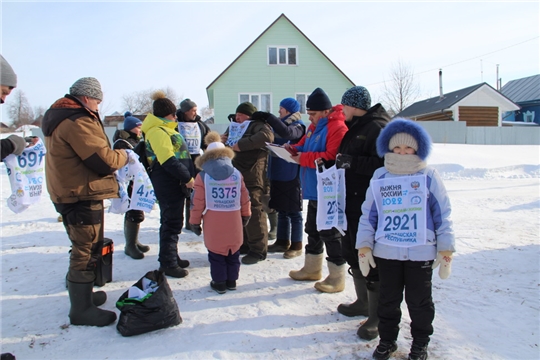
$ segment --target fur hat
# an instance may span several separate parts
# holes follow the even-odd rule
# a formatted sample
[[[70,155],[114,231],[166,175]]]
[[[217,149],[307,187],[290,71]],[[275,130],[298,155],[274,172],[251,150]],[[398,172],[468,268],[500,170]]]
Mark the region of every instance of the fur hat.
[[[345,105],[364,110],[368,110],[371,106],[371,99],[370,95],[368,91],[365,87],[361,86],[356,86],[349,89],[344,93],[342,97],[341,104]]]
[[[251,117],[257,110],[257,109],[252,103],[248,102],[244,102],[240,104],[239,104],[235,112],[237,113],[241,113],[247,115]]]
[[[99,100],[103,100],[103,93],[101,89],[101,85],[97,79],[92,77],[85,77],[78,80],[71,86],[69,90],[69,94],[73,96],[86,96],[95,99]]]
[[[163,118],[169,115],[176,115],[176,107],[171,100],[168,99],[163,91],[159,90],[154,92],[151,97],[153,101],[153,113],[155,116]]]
[[[328,110],[332,108],[331,102],[327,94],[320,88],[316,88],[309,96],[306,103],[306,110],[317,111]]]
[[[1,54],[0,56],[0,85],[11,87],[15,88],[17,85],[17,76],[14,71],[13,69],[7,61]]]
[[[187,98],[184,100],[179,104],[180,108],[179,110],[184,113],[190,110],[195,107],[197,107],[197,104],[188,98]]]
[[[279,106],[283,108],[292,114],[298,112],[300,109],[300,105],[298,101],[294,99],[289,97],[284,99],[280,102]]]
[[[123,126],[125,131],[129,131],[136,127],[141,126],[143,122],[139,119],[133,116],[131,112],[127,111],[124,115],[124,122]]]
[[[221,137],[219,133],[215,131],[211,131],[207,133],[204,139],[204,143],[208,146],[207,147],[203,154],[195,159],[195,164],[197,168],[202,169],[202,165],[209,160],[225,157],[232,161],[235,155],[234,151],[230,148],[225,146],[221,141]]]
[[[429,155],[431,151],[432,143],[430,136],[425,129],[414,121],[409,119],[397,118],[388,123],[384,129],[381,132],[376,142],[377,152],[380,157],[384,157],[386,153],[391,152],[396,145],[406,145],[410,146],[416,150],[416,154],[420,159],[425,160]]]

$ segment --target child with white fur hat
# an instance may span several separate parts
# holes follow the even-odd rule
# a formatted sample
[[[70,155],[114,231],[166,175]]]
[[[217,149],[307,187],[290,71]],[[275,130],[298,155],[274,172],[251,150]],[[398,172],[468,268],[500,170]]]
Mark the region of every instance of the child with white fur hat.
[[[210,287],[221,295],[228,290],[235,290],[240,268],[240,247],[243,242],[243,228],[247,223],[251,215],[251,205],[248,191],[243,180],[241,173],[233,167],[232,160],[235,154],[231,148],[225,147],[221,140],[220,134],[215,131],[210,131],[205,138],[206,147],[205,153],[195,160],[195,164],[201,171],[196,175],[194,190],[191,196],[190,225],[192,231],[198,235],[204,232],[204,243],[208,250],[208,256],[212,281]]]
[[[357,235],[356,247],[359,251],[360,270],[366,276],[371,266],[379,269],[380,285],[380,295],[378,309],[380,342],[373,354],[374,359],[388,359],[397,348],[397,340],[401,315],[400,307],[404,292],[411,320],[411,332],[413,341],[408,360],[427,360],[427,347],[433,331],[432,321],[435,315],[431,283],[433,269],[440,265],[439,272],[440,279],[446,279],[450,274],[452,255],[455,251],[455,239],[450,217],[451,209],[449,198],[442,181],[436,170],[427,166],[426,161],[431,149],[431,139],[425,130],[412,120],[398,118],[390,122],[382,131],[377,140],[377,153],[386,160],[384,167],[377,169],[373,176],[362,207],[362,213]]]

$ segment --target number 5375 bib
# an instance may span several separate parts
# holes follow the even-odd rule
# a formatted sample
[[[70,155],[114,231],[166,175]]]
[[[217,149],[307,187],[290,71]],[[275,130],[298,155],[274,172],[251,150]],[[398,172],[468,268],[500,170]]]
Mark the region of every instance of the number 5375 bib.
[[[411,247],[426,244],[426,215],[427,197],[428,191],[426,185],[426,176],[421,175],[419,176],[406,176],[394,178],[388,178],[376,180],[372,180],[370,186],[374,196],[378,212],[378,226],[375,236],[375,240],[380,243],[400,247]]]

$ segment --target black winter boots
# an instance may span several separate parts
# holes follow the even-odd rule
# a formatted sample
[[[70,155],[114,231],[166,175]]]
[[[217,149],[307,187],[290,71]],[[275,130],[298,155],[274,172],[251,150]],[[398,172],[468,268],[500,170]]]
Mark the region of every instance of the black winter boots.
[[[360,269],[350,267],[348,270],[349,273],[353,278],[354,285],[357,298],[353,303],[347,304],[340,304],[337,309],[339,313],[349,317],[362,316],[368,316],[368,298],[365,277],[361,273]]]
[[[413,341],[410,352],[408,358],[408,360],[426,360],[428,357],[427,351],[428,345],[428,343],[424,343],[416,341],[413,340]]]
[[[124,249],[125,254],[129,256],[134,259],[143,259],[144,255],[142,251],[137,247],[139,230],[140,224],[128,220],[124,220],[124,225],[125,247],[125,251]]]
[[[379,320],[377,312],[379,298],[379,294],[380,282],[379,281],[375,282],[366,282],[368,300],[369,304],[368,310],[369,312],[369,316],[367,320],[361,325],[356,334],[361,338],[366,340],[370,340],[374,339],[379,336],[378,328]]]
[[[93,282],[87,283],[76,283],[68,281],[68,290],[71,306],[69,314],[70,322],[73,325],[106,326],[114,323],[117,317],[115,312],[100,309],[94,305],[93,298]]]
[[[381,340],[378,345],[373,354],[373,359],[378,360],[384,360],[389,359],[392,353],[396,351],[397,349],[397,345],[395,341],[389,341]]]
[[[289,248],[291,244],[290,240],[287,240],[277,239],[274,243],[268,246],[268,253],[282,253],[286,252]]]

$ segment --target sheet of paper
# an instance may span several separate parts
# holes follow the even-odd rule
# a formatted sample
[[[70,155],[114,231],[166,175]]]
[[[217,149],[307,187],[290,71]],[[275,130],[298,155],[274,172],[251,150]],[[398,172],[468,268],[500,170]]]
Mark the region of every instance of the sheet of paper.
[[[283,147],[279,145],[268,143],[266,143],[266,147],[276,155],[282,159],[290,163],[299,164],[291,158],[291,154]]]

